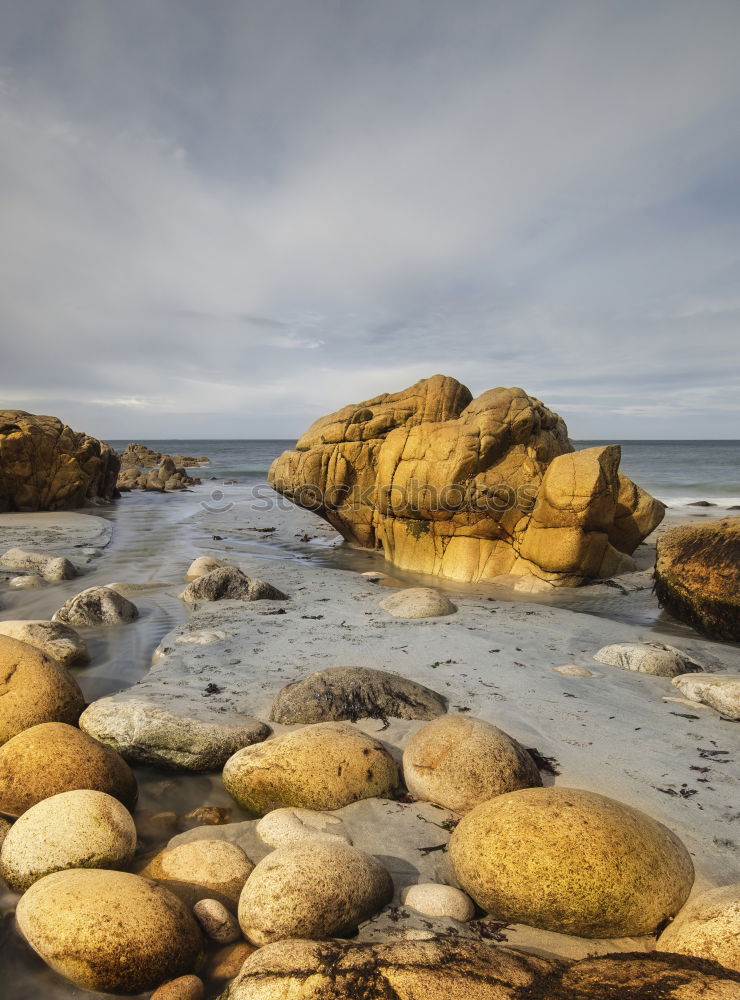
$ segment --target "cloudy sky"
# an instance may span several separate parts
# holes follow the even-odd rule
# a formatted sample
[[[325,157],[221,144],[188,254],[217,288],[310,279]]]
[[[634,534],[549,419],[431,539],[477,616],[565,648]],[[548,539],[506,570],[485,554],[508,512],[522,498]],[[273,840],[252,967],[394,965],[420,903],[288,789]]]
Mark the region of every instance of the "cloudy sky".
[[[50,413],[101,437],[291,437],[326,411],[438,372],[455,375],[476,393],[497,385],[520,385],[565,416],[574,438],[740,437],[740,381],[737,364],[740,311],[740,2],[734,0],[193,0],[0,0],[0,405]]]

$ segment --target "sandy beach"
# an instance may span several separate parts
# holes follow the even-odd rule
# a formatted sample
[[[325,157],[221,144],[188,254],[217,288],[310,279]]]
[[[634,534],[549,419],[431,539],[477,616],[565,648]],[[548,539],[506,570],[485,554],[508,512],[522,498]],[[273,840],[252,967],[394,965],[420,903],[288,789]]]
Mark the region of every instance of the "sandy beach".
[[[231,490],[228,510],[209,510],[208,488],[185,495],[127,495],[116,507],[83,514],[0,515],[0,549],[30,542],[40,551],[69,556],[81,569],[77,579],[24,591],[10,589],[11,570],[0,574],[0,619],[48,618],[66,598],[93,584],[112,584],[138,606],[142,617],[131,625],[82,629],[92,653],[92,665],[73,670],[88,702],[107,696],[164,704],[176,716],[205,711],[224,720],[246,714],[267,723],[273,699],[283,686],[329,666],[364,666],[394,672],[431,688],[446,699],[449,711],[488,720],[544,758],[543,784],[593,790],[638,808],[671,828],[688,847],[697,872],[693,894],[740,879],[738,725],[706,707],[683,700],[668,678],[634,673],[593,661],[594,652],[612,642],[664,641],[676,646],[713,672],[740,672],[740,651],[735,645],[707,640],[661,613],[651,592],[654,535],[638,549],[638,570],[611,582],[532,598],[495,586],[433,583],[458,606],[453,615],[415,620],[395,619],[378,602],[408,585],[427,586],[431,581],[395,571],[375,553],[348,548],[327,524],[289,504],[255,499],[247,488]],[[449,930],[451,922],[426,919],[400,905],[403,889],[418,881],[453,881],[444,848],[450,833],[442,824],[453,815],[433,805],[370,799],[337,811],[356,846],[382,858],[394,877],[395,906],[360,928],[360,940],[385,941]],[[217,773],[191,773],[135,764],[140,790],[138,812],[171,810],[179,814],[203,805],[229,807],[231,824],[182,832],[173,841],[222,838],[240,845],[254,862],[268,852],[253,830],[257,822],[230,800]],[[290,600],[200,602],[188,607],[178,598],[190,560],[203,555],[219,558],[278,587]],[[580,958],[589,954],[653,949],[656,939],[588,940],[515,925],[504,929],[508,945],[542,955]],[[78,995],[74,987],[50,971],[16,938],[6,918],[1,941],[13,976],[9,1000],[21,1000],[38,981],[55,1000]],[[363,719],[356,726],[381,741],[397,761],[420,721]],[[566,676],[553,669],[571,663],[587,669],[589,676]],[[2,897],[3,911],[9,915],[17,898],[8,889]],[[389,581],[372,582],[362,572],[388,573]],[[469,937],[474,931],[452,921],[454,932]],[[270,723],[274,736],[297,728]],[[206,685],[217,690],[202,710]]]

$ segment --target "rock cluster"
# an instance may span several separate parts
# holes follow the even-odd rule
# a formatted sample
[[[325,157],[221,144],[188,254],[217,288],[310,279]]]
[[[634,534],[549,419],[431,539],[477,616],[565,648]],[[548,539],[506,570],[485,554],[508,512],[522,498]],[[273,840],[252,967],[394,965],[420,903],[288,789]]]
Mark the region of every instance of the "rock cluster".
[[[382,548],[387,560],[402,568],[471,582],[505,575],[532,576],[553,585],[576,585],[634,567],[629,555],[663,518],[664,506],[619,472],[620,450],[616,444],[574,452],[563,420],[521,389],[492,389],[473,400],[468,389],[452,378],[436,375],[404,390],[345,407],[315,422],[298,441],[295,450],[284,452],[270,467],[269,485],[295,502],[325,518],[350,541],[369,548]]]
[[[73,510],[91,503],[112,500],[116,495],[116,480],[120,463],[118,454],[106,444],[83,433],[75,432],[55,417],[33,415],[21,410],[0,410],[0,512],[13,511],[25,512]]]
[[[200,484],[201,480],[196,477],[190,477],[184,467],[178,465],[172,457],[164,455],[155,467],[147,470],[135,465],[128,465],[123,467],[118,477],[117,486],[120,491],[127,491],[135,489],[159,492],[169,492],[187,489],[194,485]]]
[[[12,548],[4,553],[0,559],[0,565],[16,569],[23,569],[39,574],[47,581],[56,582],[71,579],[77,576],[77,570],[70,560],[64,557],[47,555],[47,554],[27,551],[20,548]]]
[[[674,616],[711,637],[733,640],[740,640],[740,517],[732,517],[709,524],[681,526],[666,532],[658,538],[656,547],[655,590],[661,605]]]
[[[122,468],[126,469],[135,466],[149,468],[159,465],[164,458],[171,458],[177,466],[195,466],[209,463],[210,459],[206,456],[195,457],[178,454],[174,456],[169,456],[146,445],[132,441],[127,446],[121,457]]]

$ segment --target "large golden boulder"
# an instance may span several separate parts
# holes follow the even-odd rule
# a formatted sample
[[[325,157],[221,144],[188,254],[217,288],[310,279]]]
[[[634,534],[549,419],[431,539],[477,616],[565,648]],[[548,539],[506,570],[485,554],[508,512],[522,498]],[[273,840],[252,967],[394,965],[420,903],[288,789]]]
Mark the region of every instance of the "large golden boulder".
[[[81,432],[75,432],[55,417],[33,415],[21,410],[0,410],[0,512],[14,511],[25,512],[67,510],[83,507],[89,501],[112,499],[116,494],[116,483],[120,462],[118,454],[106,444]]]
[[[619,473],[620,450],[617,444],[574,452],[562,419],[520,388],[494,388],[473,399],[468,389],[451,377],[436,375],[405,390],[346,407],[315,422],[291,450],[284,452],[273,464],[268,479],[276,491],[325,518],[350,541],[366,547],[382,548],[387,559],[402,568],[464,581],[488,580],[501,575],[533,576],[554,585],[578,585],[591,578],[608,576],[632,566],[629,555],[663,518],[664,506]]]
[[[659,601],[671,614],[709,636],[733,640],[740,639],[740,517],[731,517],[699,526],[689,525],[679,527],[667,532],[658,539],[656,556],[655,587]]]

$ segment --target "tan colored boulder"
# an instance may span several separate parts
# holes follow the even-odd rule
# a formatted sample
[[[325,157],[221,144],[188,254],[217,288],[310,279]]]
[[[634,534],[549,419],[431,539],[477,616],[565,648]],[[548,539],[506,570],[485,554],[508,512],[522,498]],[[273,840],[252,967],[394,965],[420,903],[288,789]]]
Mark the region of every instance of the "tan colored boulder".
[[[545,994],[546,1000],[735,1000],[740,994],[740,975],[715,964],[684,956],[637,953],[624,953],[584,959],[567,968],[556,981],[548,981]]]
[[[666,532],[658,538],[656,547],[655,590],[661,605],[675,617],[710,637],[733,640],[740,640],[740,517],[729,518],[700,525],[685,525]]]
[[[306,809],[285,807],[273,809],[260,819],[256,826],[256,833],[263,842],[274,848],[298,846],[316,842],[333,843],[352,843],[342,819],[332,814]]]
[[[726,718],[740,720],[740,674],[699,674],[689,673],[676,676],[672,682],[684,696],[694,702],[706,705],[714,709]]]
[[[135,621],[139,615],[137,607],[124,596],[111,588],[97,586],[86,589],[65,602],[52,617],[52,621],[74,626],[116,625]]]
[[[428,916],[437,917],[446,917],[462,922],[470,921],[475,914],[475,905],[469,896],[461,890],[449,885],[434,883],[420,883],[410,886],[404,890],[401,897],[403,905]]]
[[[270,467],[269,485],[295,502],[325,518],[350,541],[369,548],[382,548],[387,560],[404,569],[473,582],[508,574],[531,576],[553,584],[577,585],[597,576],[609,576],[634,566],[628,556],[662,519],[665,507],[619,473],[620,446],[612,445],[574,453],[563,420],[520,388],[495,388],[473,400],[468,389],[452,378],[436,375],[395,394],[384,394],[318,419],[298,441],[294,450],[284,452]]]
[[[348,667],[341,666],[327,668],[282,688],[273,702],[270,719],[281,724],[312,723],[349,720],[354,722],[361,718],[373,718],[432,719],[446,712],[446,703],[442,696],[420,684],[389,672],[363,667]]]
[[[178,596],[187,603],[202,601],[236,600],[253,601],[265,599],[274,600],[288,600],[287,596],[265,580],[248,576],[235,567],[222,566],[196,578]]]
[[[391,796],[398,785],[398,769],[392,757],[379,742],[347,723],[319,723],[240,750],[227,761],[223,771],[224,787],[240,806],[257,815],[263,815],[273,809],[290,806],[319,810],[333,810],[365,798]]]
[[[593,659],[600,663],[615,666],[625,670],[659,676],[673,677],[684,674],[702,672],[704,668],[687,654],[673,646],[658,642],[636,642],[611,644],[601,648],[594,654]]]
[[[259,863],[242,891],[238,908],[239,923],[247,940],[259,947],[284,938],[319,939],[350,934],[362,922],[382,909],[393,898],[393,884],[390,874],[374,857],[345,844],[314,843],[298,847],[276,849]]]
[[[203,951],[202,937],[197,924],[185,904],[166,889],[132,874],[112,871],[75,869],[49,875],[37,882],[21,897],[15,913],[19,929],[30,945],[55,971],[82,988],[106,993],[135,994],[153,989],[169,980],[192,972],[200,963]]]
[[[149,861],[139,873],[144,877],[157,880],[179,896],[192,907],[201,899],[213,898],[223,904],[235,906],[238,902],[242,888],[254,869],[254,865],[241,848],[224,840],[195,840],[166,848]]]
[[[443,938],[436,940],[414,941],[375,945],[336,941],[285,940],[263,947],[246,959],[239,974],[225,994],[225,1000],[352,1000],[472,1000],[526,1000],[540,980],[558,968],[556,963],[507,949],[468,940]]]
[[[126,867],[133,857],[137,842],[136,831],[131,815],[118,800],[103,792],[88,790],[76,790],[60,793],[34,805],[13,824],[0,853],[0,874],[16,891],[23,892],[41,878],[54,872],[72,868],[94,868],[115,869]]]
[[[132,771],[119,755],[71,725],[60,723],[44,723],[25,730],[0,747],[0,812],[13,816],[19,816],[38,802],[65,791],[82,788],[106,792],[123,803],[129,809],[133,809],[137,796],[137,783]]]
[[[201,979],[194,975],[186,975],[170,981],[161,986],[151,995],[150,1000],[203,1000],[205,993],[205,988]]]
[[[209,957],[204,971],[207,979],[215,984],[220,985],[237,976],[247,958],[256,950],[254,946],[243,940],[221,947]]]
[[[65,667],[86,665],[91,659],[85,642],[74,629],[61,623],[42,620],[9,620],[0,622],[0,634],[22,641],[39,649]]]
[[[498,921],[527,924],[547,930],[586,937],[624,937],[651,934],[680,910],[692,887],[694,874],[691,858],[680,840],[666,827],[636,809],[592,792],[559,787],[521,790],[502,795],[480,805],[465,815],[451,837],[449,853],[458,884]]]
[[[21,410],[0,410],[0,512],[10,511],[31,512],[40,511],[73,510],[84,507],[87,501],[111,500],[116,494],[116,479],[120,463],[119,455],[106,444],[85,434],[73,431],[55,417],[33,415]]]
[[[468,812],[477,805],[499,795],[518,789],[541,785],[540,775],[532,757],[517,741],[498,728],[480,719],[451,713],[421,727],[411,738],[403,753],[403,775],[408,790],[415,798],[436,803],[460,814]]]
[[[77,569],[68,558],[16,548],[12,548],[0,556],[0,565],[22,570],[26,570],[38,573],[48,582],[57,582],[72,579],[77,576]]]
[[[379,607],[395,617],[400,618],[415,619],[450,615],[457,611],[457,606],[445,595],[431,588],[408,588],[389,596],[379,602]]]
[[[700,893],[685,905],[676,918],[662,933],[656,945],[657,951],[676,953],[707,959],[740,973],[740,882]]]
[[[185,576],[185,581],[191,581],[208,574],[214,570],[226,567],[228,564],[221,560],[213,557],[203,556],[196,558],[190,565],[187,570]]]
[[[4,635],[0,635],[0,745],[24,730],[41,723],[54,721],[69,723],[76,722],[84,707],[84,698],[77,683],[69,672],[56,661],[35,647]]]

